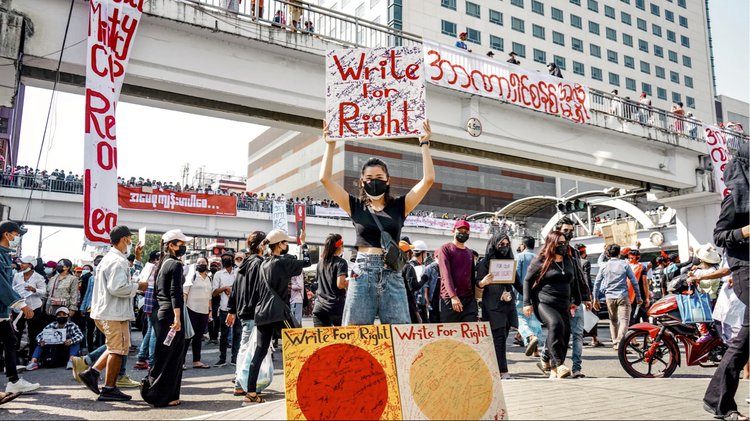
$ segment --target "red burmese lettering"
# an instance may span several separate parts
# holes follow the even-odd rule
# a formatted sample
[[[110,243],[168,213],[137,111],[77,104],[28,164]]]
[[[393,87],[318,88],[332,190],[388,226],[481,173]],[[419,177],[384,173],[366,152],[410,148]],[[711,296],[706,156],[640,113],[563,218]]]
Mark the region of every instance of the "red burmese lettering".
[[[433,55],[436,57],[429,65],[435,68],[440,72],[436,76],[432,76],[431,79],[435,81],[441,80],[443,76],[443,71],[441,65],[442,62],[440,53],[435,50],[428,51],[428,56]]]
[[[350,134],[355,135],[359,134],[348,122],[352,120],[356,120],[359,116],[360,110],[359,106],[355,103],[351,102],[342,102],[339,106],[339,136],[344,136],[344,125]],[[345,111],[348,107],[354,109],[354,113],[350,116],[347,117]]]

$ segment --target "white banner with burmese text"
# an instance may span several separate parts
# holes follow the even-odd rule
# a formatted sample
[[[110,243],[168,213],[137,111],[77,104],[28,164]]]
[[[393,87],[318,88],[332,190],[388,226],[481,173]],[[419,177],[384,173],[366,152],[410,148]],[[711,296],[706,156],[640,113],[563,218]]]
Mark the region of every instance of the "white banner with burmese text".
[[[721,197],[726,197],[730,192],[726,186],[724,180],[724,173],[727,164],[736,153],[743,141],[742,137],[733,134],[715,126],[705,125],[704,128],[708,153],[712,163],[715,180],[715,190],[723,195]]]

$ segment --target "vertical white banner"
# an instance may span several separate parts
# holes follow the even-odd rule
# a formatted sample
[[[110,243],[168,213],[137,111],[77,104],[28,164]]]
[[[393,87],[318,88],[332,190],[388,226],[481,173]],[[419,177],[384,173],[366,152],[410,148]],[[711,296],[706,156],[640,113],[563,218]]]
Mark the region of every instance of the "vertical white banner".
[[[288,222],[286,208],[286,200],[273,200],[273,229],[279,229],[288,234]]]
[[[741,139],[735,138],[733,135],[728,138],[727,133],[718,127],[705,125],[704,129],[706,137],[706,143],[708,154],[711,159],[715,180],[715,188],[717,192],[721,193],[722,197],[726,197],[730,192],[726,186],[724,180],[724,172],[729,161],[739,147]]]
[[[91,244],[109,244],[108,232],[117,224],[118,205],[117,174],[117,155],[115,111],[130,53],[142,13],[144,0],[90,0],[85,97],[84,182],[84,228],[86,241]]]

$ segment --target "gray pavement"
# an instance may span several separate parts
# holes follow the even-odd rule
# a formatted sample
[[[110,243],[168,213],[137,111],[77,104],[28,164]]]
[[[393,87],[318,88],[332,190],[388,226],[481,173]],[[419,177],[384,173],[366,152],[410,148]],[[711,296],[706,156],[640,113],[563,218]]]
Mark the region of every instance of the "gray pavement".
[[[671,379],[631,379],[623,372],[612,347],[584,348],[583,370],[588,378],[571,380],[549,380],[536,368],[534,360],[523,355],[523,349],[509,344],[509,368],[515,379],[503,382],[505,398],[510,419],[712,419],[701,407],[701,399],[714,368],[679,367]],[[185,370],[181,397],[184,404],[175,408],[152,409],[141,400],[137,389],[125,390],[135,397],[130,403],[101,403],[96,401],[94,395],[74,381],[70,371],[63,369],[45,369],[21,374],[28,380],[41,383],[43,387],[38,393],[20,397],[15,401],[0,407],[0,419],[143,419],[285,419],[283,376],[280,352],[276,351],[275,358],[276,371],[272,385],[266,392],[268,403],[245,408],[241,407],[242,398],[232,396],[234,368],[230,366],[205,370]],[[218,358],[218,346],[204,344],[203,362],[214,364]],[[750,395],[750,382],[743,380],[736,397],[742,408],[749,409],[743,400]],[[146,372],[131,369],[135,358],[131,355],[127,374],[138,381]],[[600,324],[600,332],[607,332],[606,321]],[[304,325],[312,324],[307,318]]]

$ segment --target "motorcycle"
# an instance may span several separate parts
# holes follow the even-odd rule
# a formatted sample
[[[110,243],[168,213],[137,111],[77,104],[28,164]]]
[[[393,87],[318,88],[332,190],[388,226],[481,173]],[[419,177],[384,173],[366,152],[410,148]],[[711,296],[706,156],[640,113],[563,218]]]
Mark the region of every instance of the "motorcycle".
[[[649,323],[639,323],[631,326],[619,343],[618,352],[619,361],[626,372],[633,378],[665,378],[670,377],[682,362],[679,341],[684,345],[686,362],[687,366],[715,367],[719,363],[727,348],[718,334],[714,333],[711,339],[700,344],[697,339],[701,336],[696,325],[683,323],[675,294],[663,298],[652,305],[648,311],[648,315],[655,321],[656,325]]]

